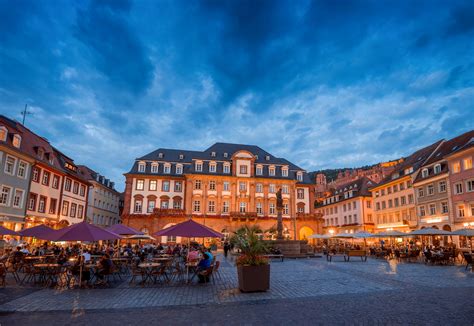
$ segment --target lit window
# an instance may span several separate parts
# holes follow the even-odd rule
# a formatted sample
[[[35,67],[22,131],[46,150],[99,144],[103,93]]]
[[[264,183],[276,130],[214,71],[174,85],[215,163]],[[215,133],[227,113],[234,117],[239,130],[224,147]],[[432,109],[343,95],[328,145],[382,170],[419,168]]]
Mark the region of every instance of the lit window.
[[[194,185],[194,189],[197,190],[201,190],[201,180],[195,180]]]
[[[458,217],[465,217],[465,214],[464,205],[459,205],[458,208]]]
[[[149,190],[152,191],[156,191],[157,189],[157,181],[155,180],[150,180],[149,185]]]
[[[463,160],[463,166],[464,170],[471,169],[472,167],[472,157],[470,157]]]
[[[13,136],[13,140],[12,143],[14,147],[19,148],[20,148],[21,142],[21,136],[16,134]]]
[[[0,129],[0,141],[6,141],[8,132],[6,128],[7,127],[1,126]]]
[[[241,202],[239,206],[239,212],[241,213],[245,213],[246,211],[246,204],[245,202]]]
[[[139,178],[136,182],[136,190],[143,190],[144,188],[144,180],[140,179]]]
[[[197,200],[193,202],[193,211],[196,212],[200,212],[200,202],[201,201]]]
[[[461,167],[460,162],[456,162],[452,164],[452,169],[453,173],[459,173],[461,171]]]
[[[212,179],[209,183],[209,190],[213,191],[216,190],[216,182],[213,180]]]

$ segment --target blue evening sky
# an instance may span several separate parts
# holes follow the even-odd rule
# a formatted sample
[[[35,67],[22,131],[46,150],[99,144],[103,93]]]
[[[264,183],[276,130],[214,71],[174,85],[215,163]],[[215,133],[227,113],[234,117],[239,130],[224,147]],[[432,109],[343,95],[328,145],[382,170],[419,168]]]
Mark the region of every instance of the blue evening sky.
[[[310,171],[323,168],[359,166],[400,157],[441,138],[451,137],[474,128],[474,1],[341,1],[272,0],[228,1],[151,1],[140,0],[76,1],[0,0],[0,113],[21,120],[20,112],[27,102],[34,115],[28,116],[26,125],[49,140],[79,164],[85,164],[116,181],[119,189],[123,188],[123,173],[129,170],[134,159],[160,147],[201,150],[218,141],[258,145],[277,156],[284,157]]]

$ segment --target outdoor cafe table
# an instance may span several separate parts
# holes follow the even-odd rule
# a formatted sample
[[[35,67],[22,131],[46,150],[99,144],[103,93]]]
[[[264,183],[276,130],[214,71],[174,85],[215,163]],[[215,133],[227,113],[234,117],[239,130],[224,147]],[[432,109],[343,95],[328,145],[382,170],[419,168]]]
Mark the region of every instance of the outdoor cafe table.
[[[152,276],[153,271],[161,266],[161,263],[142,263],[138,265],[139,268],[143,270],[143,277],[142,281],[143,285],[148,280],[152,280],[153,277]]]
[[[187,272],[188,280],[187,278],[187,283],[191,282],[197,274],[197,267],[199,263],[198,261],[195,261],[191,262],[187,262],[186,264]],[[192,273],[190,279],[189,276],[189,270],[192,270]]]
[[[62,265],[58,264],[41,263],[39,264],[34,264],[33,266],[40,271],[40,280],[43,284],[47,284],[50,280],[53,284],[55,282],[54,278],[54,274],[53,272]]]

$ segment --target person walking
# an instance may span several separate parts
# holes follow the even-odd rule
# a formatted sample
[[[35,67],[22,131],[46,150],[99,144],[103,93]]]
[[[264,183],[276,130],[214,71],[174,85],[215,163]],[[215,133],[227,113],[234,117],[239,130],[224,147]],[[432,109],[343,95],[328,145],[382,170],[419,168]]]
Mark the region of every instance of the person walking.
[[[224,255],[226,259],[228,257],[228,253],[230,249],[230,246],[228,242],[226,241],[225,240],[223,248],[224,250]]]

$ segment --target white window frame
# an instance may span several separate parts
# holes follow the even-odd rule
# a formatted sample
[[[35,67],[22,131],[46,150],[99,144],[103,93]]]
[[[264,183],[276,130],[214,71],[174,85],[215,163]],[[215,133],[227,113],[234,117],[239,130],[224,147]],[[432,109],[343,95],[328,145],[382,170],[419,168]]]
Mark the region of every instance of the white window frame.
[[[301,182],[302,180],[303,182],[303,173],[302,172],[298,172],[297,175],[297,180]]]
[[[462,182],[458,182],[454,184],[454,193],[457,194],[462,194],[464,192],[463,189],[463,184]],[[459,192],[458,186],[460,187],[460,191]]]
[[[146,163],[144,162],[139,162],[138,165],[138,172],[140,173],[144,173],[146,169]]]
[[[195,164],[195,171],[198,172],[202,172],[203,170],[203,162],[201,161],[196,161]]]
[[[216,173],[217,168],[217,164],[215,162],[211,162],[209,165],[209,172],[212,173]]]
[[[289,173],[288,167],[283,167],[282,170],[282,177],[288,177]]]
[[[15,133],[12,140],[12,144],[15,148],[19,148],[21,147],[21,143],[22,139],[20,135],[16,134]],[[17,145],[14,143],[18,142],[18,144]]]
[[[169,163],[165,163],[164,166],[164,174],[170,174],[171,172],[171,164]]]
[[[230,164],[228,163],[224,163],[223,169],[223,173],[228,174],[230,173]]]
[[[257,165],[256,168],[256,175],[259,176],[263,175],[263,166],[261,165]]]
[[[4,126],[0,126],[0,131],[3,131],[3,138],[0,138],[0,141],[6,141],[6,140],[8,136],[8,131],[6,127]]]
[[[439,174],[441,171],[441,164],[436,164],[434,167],[434,174]]]
[[[269,176],[275,176],[276,172],[276,170],[275,166],[270,166],[269,169]]]
[[[427,168],[426,168],[422,170],[422,177],[424,178],[428,177],[429,173]]]
[[[176,174],[177,174],[181,175],[183,172],[183,165],[181,164],[177,164],[176,167]]]
[[[22,160],[20,160],[18,164],[17,173],[17,175],[19,178],[26,179],[28,170],[28,163]],[[23,170],[23,175],[20,175],[20,171]],[[22,167],[23,165],[23,169]]]
[[[15,175],[16,166],[17,158],[14,157],[10,155],[6,155],[5,161],[4,172],[9,175]],[[10,165],[7,163],[9,158],[12,159],[13,159],[12,171],[10,172],[7,171],[7,167]]]
[[[154,174],[158,173],[159,168],[159,164],[157,163],[152,163],[151,166],[151,173],[156,173]]]
[[[10,187],[6,185],[2,185],[1,189],[0,190],[0,199],[3,198],[4,194],[4,189],[8,189],[8,191],[6,194],[5,203],[0,203],[0,206],[10,206],[10,203],[12,191],[12,187]]]
[[[21,189],[15,189],[13,198],[12,207],[18,208],[22,208],[23,206],[23,202],[25,191]],[[17,198],[19,198],[18,200],[18,204],[15,204],[15,202]],[[22,194],[18,197],[17,194],[19,193]]]

